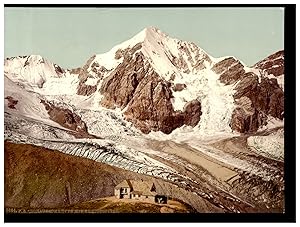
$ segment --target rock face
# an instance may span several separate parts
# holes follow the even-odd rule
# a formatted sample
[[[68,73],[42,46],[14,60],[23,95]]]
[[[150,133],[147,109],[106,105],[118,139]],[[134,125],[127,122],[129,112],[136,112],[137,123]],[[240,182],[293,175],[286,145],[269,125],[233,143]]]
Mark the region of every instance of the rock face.
[[[243,77],[244,73],[245,73],[244,66],[237,60],[232,57],[229,57],[215,64],[212,69],[215,73],[220,74],[220,76],[219,80],[226,85],[228,85],[232,84],[236,82]]]
[[[77,89],[77,93],[78,95],[89,96],[95,93],[97,89],[97,84],[93,85],[86,84],[88,78],[99,79],[99,80],[103,78],[103,73],[107,72],[108,71],[105,67],[101,67],[96,62],[92,63],[97,55],[93,55],[86,63],[82,68],[77,68],[72,70],[72,72],[78,74],[79,82]],[[93,75],[90,74],[93,73]]]
[[[215,64],[212,69],[215,73],[219,74],[219,80],[226,85],[231,85],[235,84],[235,92],[233,96],[236,107],[233,111],[230,126],[233,131],[244,133],[256,132],[258,128],[267,124],[267,115],[283,120],[284,104],[284,94],[282,89],[279,85],[276,78],[271,78],[267,76],[271,73],[274,73],[278,76],[282,74],[284,65],[283,55],[283,51],[280,51],[259,62],[253,67],[265,70],[263,74],[261,72],[259,76],[252,72],[246,72],[245,67],[240,62],[232,57],[227,58]],[[274,69],[278,70],[275,72]]]
[[[101,87],[100,91],[104,96],[101,103],[104,106],[108,108],[114,108],[117,106],[123,108],[126,106],[133,97],[135,91],[138,85],[141,81],[144,76],[148,73],[150,66],[149,62],[144,64],[144,57],[142,53],[138,53],[135,57],[130,58],[125,56],[123,63],[118,66],[110,75],[104,79]]]
[[[124,114],[126,119],[131,122],[144,133],[149,133],[151,130],[156,131],[161,131],[165,133],[170,133],[175,129],[185,124],[188,125],[194,126],[199,122],[201,113],[201,107],[200,102],[196,100],[192,101],[185,107],[184,111],[174,111],[171,101],[172,96],[172,92],[170,88],[170,83],[161,78],[152,68],[141,52],[137,52],[133,57],[132,50],[126,50],[128,51],[119,52],[124,58],[123,62],[106,78],[103,81],[100,91],[104,96],[101,102],[102,105],[108,108],[120,107],[122,109],[128,106]]]
[[[75,131],[81,135],[88,135],[86,124],[81,120],[80,116],[79,116],[70,110],[65,108],[55,106],[55,105],[49,102],[42,100],[41,101],[41,102],[45,107],[48,112],[50,119],[56,122],[62,126],[68,129]]]
[[[194,100],[189,102],[184,106],[184,113],[183,111],[184,119],[184,124],[189,125],[193,127],[195,127],[198,123],[200,119],[201,113],[202,115],[201,108],[201,104],[198,100]]]
[[[65,72],[65,70],[56,64],[54,64],[55,71],[58,75],[66,73]]]
[[[85,82],[88,80],[87,79],[80,81],[80,82],[78,86],[77,94],[80,95],[87,96],[91,95],[96,92],[97,88],[97,87],[95,84],[94,86],[90,85],[86,85]]]
[[[214,65],[212,69],[215,73],[219,74],[219,80],[226,85],[232,85],[236,83],[234,97],[236,107],[233,111],[230,126],[233,131],[244,133],[256,132],[259,127],[267,124],[268,115],[282,120],[284,111],[284,95],[282,87],[279,85],[278,81],[275,77],[277,76],[281,76],[284,72],[284,54],[283,50],[271,55],[253,66],[254,69],[260,69],[261,71],[258,75],[253,72],[247,72],[246,74],[245,68],[240,62],[232,57],[226,58]],[[273,74],[273,78],[268,75]]]
[[[8,107],[11,109],[16,109],[15,106],[18,102],[18,100],[16,100],[12,97],[10,96],[6,96],[8,97],[4,98],[8,100]]]
[[[276,77],[280,76],[280,75],[284,74],[284,51],[282,50],[283,51],[279,51],[271,55],[255,64],[253,67],[256,68],[263,70],[268,74],[272,74]]]
[[[240,100],[240,106],[234,109],[233,114],[232,112],[231,127],[234,131],[243,132],[241,133],[250,132],[255,132],[261,124],[259,124],[258,112],[252,106],[251,100],[246,97],[244,97]]]
[[[252,73],[246,73],[243,78],[236,87],[235,90],[234,98],[237,105],[236,109],[232,112],[231,128],[236,131],[244,133],[255,132],[261,126],[266,124],[267,116],[268,115],[282,120],[284,111],[284,95],[283,91],[279,86],[276,79],[270,79],[266,77],[262,78],[260,84],[258,76]]]
[[[95,55],[93,55],[82,68],[76,70],[77,73],[78,71],[78,77],[80,81],[79,82],[77,89],[77,94],[79,95],[88,96],[92,94],[96,91],[97,87],[97,86],[86,85],[85,83],[87,80],[89,76],[88,69],[91,62],[95,59]]]
[[[192,43],[187,43],[178,41],[180,42],[176,43],[180,46],[177,46],[180,52],[178,56],[174,56],[171,52],[169,58],[169,59],[174,66],[179,69],[183,72],[185,73],[189,73],[193,70],[195,72],[206,68],[205,62],[210,63],[208,64],[212,63],[212,61],[209,56],[205,53],[200,51],[196,44]],[[188,66],[189,63],[192,67],[192,69],[191,70]]]
[[[166,133],[170,133],[175,129],[184,125],[196,126],[200,120],[201,112],[201,104],[198,100],[193,100],[187,103],[182,111],[174,111],[171,100],[173,97],[173,92],[180,92],[187,88],[186,84],[182,83],[174,83],[175,74],[171,75],[169,81],[167,81],[153,69],[148,59],[141,50],[143,44],[139,43],[132,48],[120,49],[115,53],[115,59],[124,59],[103,81],[100,92],[104,96],[100,105],[113,109],[117,107],[122,109],[127,108],[124,112],[125,119],[131,122],[144,133],[148,133],[152,130]],[[257,75],[252,72],[246,72],[245,67],[242,63],[233,57],[228,57],[214,64],[211,70],[215,73],[219,75],[219,81],[225,85],[235,85],[235,90],[234,97],[236,107],[233,111],[230,123],[232,130],[244,133],[254,132],[267,123],[267,116],[283,119],[283,91],[279,86],[276,79],[269,78],[263,75]],[[184,55],[180,53],[177,57],[170,53],[168,55],[169,61],[183,73],[191,73],[186,60],[183,56],[187,56],[191,64],[195,67],[196,61],[190,56],[191,48],[183,45],[179,49],[185,50]],[[281,62],[277,60],[283,53],[279,52],[267,58],[269,63],[261,62],[256,66],[270,66],[270,64]],[[199,71],[205,68],[204,62],[212,63],[210,58],[203,55],[197,61]]]
[[[135,94],[128,104],[128,107],[125,113],[126,119],[132,122],[145,133],[150,132],[152,128],[154,131],[159,130],[169,134],[172,130],[180,125],[182,125],[177,118],[173,109],[172,104],[170,100],[172,96],[171,91],[165,82],[160,79],[158,75],[154,72],[150,72],[147,76],[144,77],[136,87]]]
[[[180,91],[181,91],[187,87],[185,84],[178,83],[174,85],[173,84],[173,89],[175,92]]]

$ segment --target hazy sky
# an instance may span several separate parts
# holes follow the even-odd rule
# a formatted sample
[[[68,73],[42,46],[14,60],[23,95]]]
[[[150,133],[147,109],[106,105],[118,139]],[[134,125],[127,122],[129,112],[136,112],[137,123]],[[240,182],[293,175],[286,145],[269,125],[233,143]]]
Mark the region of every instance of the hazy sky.
[[[82,66],[88,58],[94,54],[107,52],[115,45],[127,40],[148,26],[155,26],[172,37],[187,41],[192,41],[214,57],[232,55],[249,65],[253,64],[276,51],[283,49],[284,11],[280,8],[118,8],[17,8],[5,8],[5,57],[23,55],[38,54],[65,68],[70,68]]]

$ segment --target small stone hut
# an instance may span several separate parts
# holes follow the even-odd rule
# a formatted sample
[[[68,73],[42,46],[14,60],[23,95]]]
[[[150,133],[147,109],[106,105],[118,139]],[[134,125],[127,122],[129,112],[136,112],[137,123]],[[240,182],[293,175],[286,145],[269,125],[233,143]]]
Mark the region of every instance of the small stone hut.
[[[167,197],[163,195],[158,194],[156,190],[156,187],[154,183],[150,181],[138,180],[131,180],[125,179],[127,180],[124,180],[115,187],[115,194],[116,198],[123,199],[123,198],[140,200],[144,201],[160,203],[167,203]]]

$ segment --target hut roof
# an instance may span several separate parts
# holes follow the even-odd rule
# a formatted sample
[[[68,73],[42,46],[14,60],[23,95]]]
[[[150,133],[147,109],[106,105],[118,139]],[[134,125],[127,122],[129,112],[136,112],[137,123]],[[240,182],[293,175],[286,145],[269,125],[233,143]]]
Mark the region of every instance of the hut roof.
[[[142,195],[153,195],[153,196],[157,194],[155,185],[152,181],[138,180],[125,180],[123,181],[114,188],[119,189],[123,187],[129,188],[131,189],[133,194]]]
[[[129,188],[132,189],[132,186],[129,180],[124,180],[116,186],[115,189],[125,188]]]

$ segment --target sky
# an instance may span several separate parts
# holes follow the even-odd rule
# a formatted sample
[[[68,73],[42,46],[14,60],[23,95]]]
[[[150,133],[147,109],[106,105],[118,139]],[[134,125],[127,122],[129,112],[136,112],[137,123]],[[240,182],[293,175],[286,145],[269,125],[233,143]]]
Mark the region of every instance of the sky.
[[[247,65],[251,66],[276,51],[284,49],[284,9],[278,8],[173,8],[10,8],[4,8],[4,57],[35,54],[41,55],[64,68],[73,68],[82,66],[92,55],[104,53],[108,51],[114,46],[129,39],[148,26],[154,26],[170,36],[186,41],[192,41],[213,57],[234,56]]]

